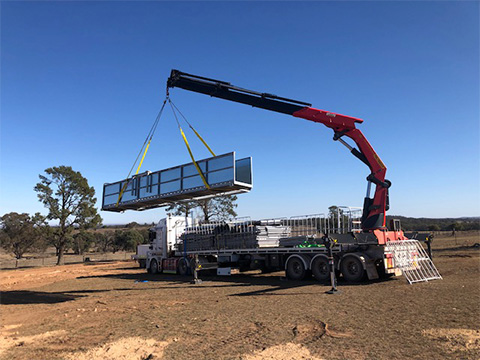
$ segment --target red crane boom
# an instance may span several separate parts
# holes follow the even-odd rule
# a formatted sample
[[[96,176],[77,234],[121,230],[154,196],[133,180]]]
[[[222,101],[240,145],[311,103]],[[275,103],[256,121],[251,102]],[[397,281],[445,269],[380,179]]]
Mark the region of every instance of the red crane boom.
[[[272,111],[288,114],[296,117],[323,124],[334,131],[334,140],[339,141],[349,149],[351,153],[368,166],[370,170],[370,174],[367,178],[368,183],[366,196],[364,202],[362,220],[362,229],[367,232],[374,231],[380,243],[386,240],[384,231],[375,231],[373,230],[386,230],[386,212],[389,208],[388,199],[388,190],[391,185],[390,181],[385,179],[386,167],[360,130],[356,128],[355,124],[364,122],[361,119],[323,110],[312,108],[311,104],[304,102],[281,97],[271,94],[252,91],[234,86],[227,82],[189,74],[173,69],[167,83],[167,89],[175,87],[257,107]],[[358,148],[352,147],[341,138],[345,136],[352,139]],[[373,198],[369,197],[372,182],[376,186]]]

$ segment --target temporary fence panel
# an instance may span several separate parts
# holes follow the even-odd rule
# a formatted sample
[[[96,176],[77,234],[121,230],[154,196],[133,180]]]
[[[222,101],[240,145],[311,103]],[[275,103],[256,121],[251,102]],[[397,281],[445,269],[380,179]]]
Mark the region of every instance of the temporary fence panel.
[[[418,282],[434,280],[442,278],[435,266],[423,247],[418,240],[398,240],[396,241],[389,241],[386,246],[385,251],[386,254],[393,254],[393,262],[392,266],[402,271],[407,280],[410,284]]]
[[[289,218],[283,218],[254,221],[242,218],[226,222],[224,221],[211,222],[196,226],[186,228],[185,233],[181,236],[177,249],[181,251],[221,250],[226,249],[262,248],[279,247],[303,247],[322,246],[322,237],[324,233],[324,217],[321,215],[310,215],[308,216],[300,216]]]

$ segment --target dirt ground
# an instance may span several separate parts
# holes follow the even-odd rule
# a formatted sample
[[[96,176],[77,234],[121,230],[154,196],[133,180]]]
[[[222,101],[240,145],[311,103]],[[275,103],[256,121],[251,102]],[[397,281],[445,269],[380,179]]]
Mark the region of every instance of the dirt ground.
[[[199,285],[190,284],[190,278],[167,274],[152,276],[130,261],[43,267],[2,271],[0,282],[1,299],[0,359],[215,359],[426,359],[480,359],[480,248],[473,245],[480,242],[478,232],[450,237],[437,238],[434,243],[434,261],[444,279],[411,285],[402,277],[356,285],[339,282],[341,293],[334,295],[324,294],[329,287],[310,280],[297,282],[284,280],[281,273],[265,274],[255,273],[236,275],[231,277],[203,276],[203,283]]]
[[[26,254],[20,259],[16,260],[12,253],[7,253],[2,249],[0,249],[0,270],[5,270],[9,269],[33,267],[48,266],[56,265],[57,259],[55,255],[55,249],[51,247],[50,251],[40,254]],[[132,258],[130,257],[136,253],[132,252],[128,252],[120,251],[122,252],[110,253],[112,252],[104,253],[86,253],[82,255],[77,255],[70,253],[64,254],[64,264],[74,264],[83,263],[87,257],[93,262],[98,261],[126,260]]]

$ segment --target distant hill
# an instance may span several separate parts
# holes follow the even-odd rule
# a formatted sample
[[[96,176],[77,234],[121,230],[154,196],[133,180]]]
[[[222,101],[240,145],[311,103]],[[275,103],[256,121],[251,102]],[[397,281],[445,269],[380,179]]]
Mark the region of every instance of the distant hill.
[[[417,218],[393,215],[387,217],[387,225],[389,225],[391,219],[400,219],[401,223],[402,229],[408,231],[452,231],[454,226],[457,231],[470,230],[480,230],[480,217],[443,218]],[[103,228],[110,229],[133,228],[149,228],[155,224],[139,224],[135,222],[132,222],[128,224],[118,224],[104,225]]]
[[[387,224],[389,224],[391,219],[400,219],[403,230],[412,231],[451,231],[455,226],[455,230],[459,231],[464,230],[480,230],[480,217],[445,218],[417,218],[391,215],[393,216],[387,216]]]

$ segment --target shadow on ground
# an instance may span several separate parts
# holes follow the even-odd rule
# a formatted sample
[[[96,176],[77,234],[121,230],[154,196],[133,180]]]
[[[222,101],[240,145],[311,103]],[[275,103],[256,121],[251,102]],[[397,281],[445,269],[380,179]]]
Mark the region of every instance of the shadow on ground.
[[[192,277],[167,274],[158,274],[154,275],[143,272],[134,271],[136,272],[126,272],[119,274],[113,274],[82,276],[76,279],[106,278],[109,279],[130,280],[137,286],[141,287],[145,283],[155,283],[155,287],[142,288],[146,290],[151,289],[192,288],[232,288],[233,292],[230,296],[249,296],[272,295],[284,296],[299,295],[299,292],[290,292],[286,293],[281,290],[290,289],[297,289],[304,288],[302,294],[318,294],[318,289],[311,289],[311,287],[322,287],[326,291],[331,289],[330,283],[321,283],[312,278],[306,279],[301,281],[289,280],[282,276],[267,276],[256,273],[254,274],[240,274],[224,277],[200,272],[199,276],[203,281],[199,284],[192,284]],[[394,279],[381,279],[366,281],[358,283],[348,283],[339,278],[338,283],[339,286],[365,286],[374,283],[389,281],[397,281]],[[234,289],[241,287],[255,287],[255,290],[236,293]],[[130,268],[130,270],[138,270],[138,268]],[[262,289],[258,289],[259,286],[265,287]],[[133,287],[132,290],[138,290]]]
[[[52,304],[64,302],[74,300],[77,298],[85,296],[86,295],[76,295],[65,293],[55,293],[21,290],[16,291],[2,291],[0,297],[0,303],[3,305],[33,304]]]

